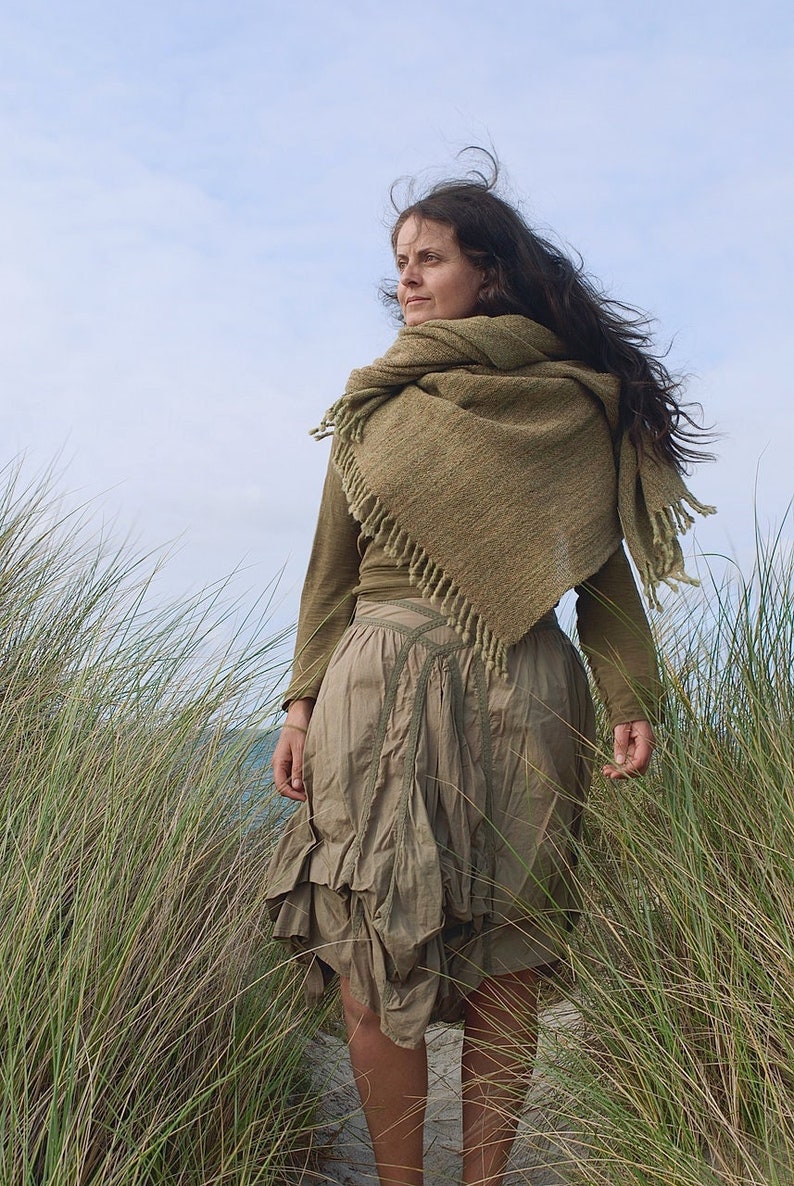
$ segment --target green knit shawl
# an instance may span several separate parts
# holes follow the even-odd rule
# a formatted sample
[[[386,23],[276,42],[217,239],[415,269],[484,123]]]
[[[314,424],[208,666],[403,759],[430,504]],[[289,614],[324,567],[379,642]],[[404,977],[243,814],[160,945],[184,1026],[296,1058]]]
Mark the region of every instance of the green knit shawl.
[[[334,432],[333,460],[339,470],[351,512],[366,535],[378,539],[391,557],[408,567],[411,582],[446,613],[450,624],[478,649],[487,665],[506,671],[506,652],[566,591],[593,576],[625,538],[651,604],[658,606],[658,583],[693,582],[685,573],[678,536],[694,522],[684,504],[705,516],[715,509],[696,502],[673,467],[659,462],[648,449],[640,457],[618,421],[619,379],[567,358],[565,345],[552,332],[520,315],[429,322],[401,330],[393,346],[372,365],[353,371],[342,396],[312,433],[319,439]]]

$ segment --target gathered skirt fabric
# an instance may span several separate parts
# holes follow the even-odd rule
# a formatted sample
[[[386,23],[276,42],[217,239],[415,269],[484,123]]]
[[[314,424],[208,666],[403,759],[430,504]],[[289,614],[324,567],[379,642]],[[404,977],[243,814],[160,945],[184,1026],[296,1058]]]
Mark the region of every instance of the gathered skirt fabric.
[[[380,1016],[382,1031],[400,1046],[418,1047],[429,1021],[460,1019],[464,998],[487,977],[550,964],[562,956],[577,913],[576,854],[581,815],[590,780],[594,737],[593,707],[581,658],[550,613],[510,650],[508,678],[486,670],[478,655],[427,600],[411,598],[393,602],[359,602],[354,619],[336,649],[320,690],[306,739],[304,769],[307,800],[288,818],[268,870],[267,894],[276,937],[285,940],[306,966],[306,991],[316,999],[331,969],[349,979],[352,995]]]

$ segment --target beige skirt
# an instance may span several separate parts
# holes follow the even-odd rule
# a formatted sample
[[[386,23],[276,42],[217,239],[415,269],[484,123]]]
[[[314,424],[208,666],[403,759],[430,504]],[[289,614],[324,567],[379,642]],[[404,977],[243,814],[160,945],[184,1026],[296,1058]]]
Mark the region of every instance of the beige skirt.
[[[333,655],[314,710],[306,742],[304,777],[308,798],[288,819],[269,867],[267,893],[276,936],[286,941],[306,966],[306,993],[316,999],[332,970],[349,979],[352,995],[380,1015],[382,1030],[399,1046],[418,1047],[429,1021],[460,1019],[464,997],[488,977],[549,964],[562,956],[577,913],[575,865],[581,814],[590,779],[594,734],[593,708],[580,656],[550,613],[510,650],[508,679],[487,671],[480,659],[428,601],[414,598],[392,602],[362,602]]]

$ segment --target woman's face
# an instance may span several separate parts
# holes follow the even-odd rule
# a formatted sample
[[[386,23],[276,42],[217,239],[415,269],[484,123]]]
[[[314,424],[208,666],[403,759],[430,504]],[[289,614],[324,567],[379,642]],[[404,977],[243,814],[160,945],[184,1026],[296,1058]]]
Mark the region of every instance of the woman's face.
[[[411,215],[401,227],[396,241],[395,256],[399,276],[397,296],[407,326],[415,326],[431,319],[457,319],[472,316],[476,312],[478,295],[485,281],[484,271],[474,266],[459,246],[455,232],[449,225],[426,219],[421,220]]]

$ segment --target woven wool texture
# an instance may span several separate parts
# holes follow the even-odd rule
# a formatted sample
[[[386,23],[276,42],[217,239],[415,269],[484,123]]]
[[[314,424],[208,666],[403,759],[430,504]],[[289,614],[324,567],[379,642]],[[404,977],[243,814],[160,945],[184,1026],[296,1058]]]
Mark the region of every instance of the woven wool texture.
[[[564,343],[547,329],[520,315],[429,322],[402,329],[388,353],[370,365],[352,372],[343,397],[329,409],[314,436],[334,435],[333,459],[340,472],[351,511],[365,533],[380,540],[389,554],[409,567],[412,582],[447,614],[448,622],[477,647],[488,665],[504,671],[506,648],[519,640],[567,591],[596,572],[624,538],[653,605],[659,583],[689,582],[677,536],[694,522],[686,507],[707,515],[714,510],[695,500],[673,467],[659,463],[647,449],[641,456],[618,426],[619,379],[567,358]]]

